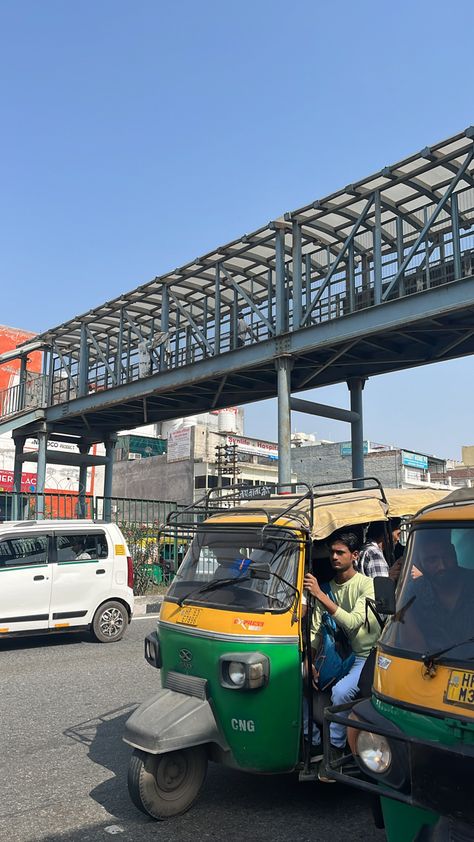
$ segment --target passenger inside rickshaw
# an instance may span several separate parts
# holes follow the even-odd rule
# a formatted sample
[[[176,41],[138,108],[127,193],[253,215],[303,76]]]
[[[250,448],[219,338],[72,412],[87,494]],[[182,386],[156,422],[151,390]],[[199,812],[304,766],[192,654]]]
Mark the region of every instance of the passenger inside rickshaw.
[[[419,529],[414,532],[407,562],[397,595],[398,610],[384,640],[387,645],[418,653],[434,653],[456,646],[456,657],[474,658],[474,642],[470,640],[474,635],[474,529],[470,528],[459,528]]]
[[[305,586],[315,599],[312,624],[312,659],[311,663],[313,688],[317,688],[317,693],[312,692],[313,724],[311,735],[311,757],[317,757],[320,751],[321,732],[318,726],[322,721],[324,707],[329,703],[340,704],[356,697],[358,680],[367,658],[380,633],[380,628],[374,618],[371,625],[367,622],[366,609],[366,600],[373,597],[373,584],[371,579],[360,574],[355,569],[359,554],[361,531],[359,527],[357,533],[346,530],[332,534],[328,542],[331,588],[329,594],[316,575],[308,573],[305,578]],[[345,730],[337,726],[331,729],[331,753],[339,758],[344,754]],[[338,656],[333,655],[334,646],[323,645],[331,635],[325,632],[332,616]],[[304,709],[304,736],[307,741],[309,732],[308,706],[305,700]],[[318,778],[331,783],[332,778],[320,769]],[[315,570],[323,572],[323,563],[319,568],[316,559]],[[334,667],[334,673],[328,670],[329,664]],[[321,685],[324,667],[325,683]],[[322,555],[319,547],[314,555]],[[305,693],[308,687],[308,678],[306,678]],[[306,661],[306,675],[309,666]]]

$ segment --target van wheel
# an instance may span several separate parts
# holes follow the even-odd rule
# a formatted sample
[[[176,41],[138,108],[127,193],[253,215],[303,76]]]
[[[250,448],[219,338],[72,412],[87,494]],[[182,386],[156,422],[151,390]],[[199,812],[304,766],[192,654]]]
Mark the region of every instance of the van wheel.
[[[120,640],[124,635],[128,622],[128,617],[126,609],[123,604],[117,601],[109,601],[100,606],[95,613],[92,625],[92,631],[95,638],[101,643],[114,642]]]
[[[198,796],[205,780],[207,769],[207,754],[203,745],[158,755],[152,755],[135,749],[130,760],[128,775],[128,789],[132,801],[139,810],[159,820],[182,814],[190,808]]]

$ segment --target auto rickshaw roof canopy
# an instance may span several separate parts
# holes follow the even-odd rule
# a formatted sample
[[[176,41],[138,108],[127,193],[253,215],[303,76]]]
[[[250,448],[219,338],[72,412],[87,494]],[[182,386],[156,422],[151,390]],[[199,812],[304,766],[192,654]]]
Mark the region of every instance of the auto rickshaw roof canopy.
[[[355,526],[377,521],[386,521],[393,517],[411,517],[424,507],[442,500],[449,493],[432,489],[384,489],[385,501],[379,489],[361,489],[343,493],[317,494],[313,499],[311,538],[315,540],[324,540],[334,533],[350,526]],[[302,522],[309,528],[311,521],[311,498],[294,495],[280,495],[260,502],[257,509],[255,502],[244,502],[238,510],[234,510],[234,514],[244,515],[245,510],[254,509],[256,521],[261,519],[257,515],[264,512],[274,524],[291,528],[301,528]]]

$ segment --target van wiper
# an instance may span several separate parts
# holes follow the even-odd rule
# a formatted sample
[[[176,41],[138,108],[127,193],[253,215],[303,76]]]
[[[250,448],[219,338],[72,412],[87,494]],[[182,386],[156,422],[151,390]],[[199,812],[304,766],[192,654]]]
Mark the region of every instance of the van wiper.
[[[474,636],[471,637],[463,641],[457,642],[446,648],[437,652],[424,654],[421,658],[426,667],[433,663],[443,655],[449,652],[458,647],[474,642]],[[472,659],[473,655],[470,659]]]
[[[250,576],[237,577],[233,576],[234,577],[225,578],[209,582],[197,589],[189,592],[178,600],[178,605],[181,607],[187,599],[194,597],[200,594],[206,593],[224,586],[250,580]]]

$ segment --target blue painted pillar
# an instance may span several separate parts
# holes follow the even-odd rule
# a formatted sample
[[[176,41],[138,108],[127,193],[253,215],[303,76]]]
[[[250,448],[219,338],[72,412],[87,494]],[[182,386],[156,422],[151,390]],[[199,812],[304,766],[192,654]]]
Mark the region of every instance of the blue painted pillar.
[[[89,349],[87,339],[87,327],[85,323],[81,323],[80,350],[79,369],[78,392],[78,396],[85,396],[88,392],[88,381],[89,359]]]
[[[301,227],[298,222],[293,222],[292,228],[293,240],[292,266],[293,272],[293,330],[298,330],[302,322],[303,310],[302,262],[302,242]]]
[[[382,261],[381,238],[381,205],[380,192],[377,190],[374,197],[374,229],[373,238],[374,260],[374,304],[380,304],[382,300]]]
[[[22,354],[20,361],[19,383],[18,394],[18,398],[16,402],[16,409],[21,410],[25,407],[26,387],[26,376],[27,356]]]
[[[363,425],[363,405],[362,394],[365,383],[365,378],[351,378],[348,382],[348,387],[350,391],[350,407],[352,411],[358,414],[358,419],[351,422],[352,471],[352,479],[360,479],[364,477],[364,448]],[[357,481],[353,483],[354,487],[363,487],[365,483]]]
[[[279,335],[287,331],[287,298],[285,292],[286,281],[285,274],[285,231],[281,228],[277,228],[275,234],[275,297],[276,307],[275,320],[276,334]]]
[[[16,436],[14,440],[15,446],[14,466],[13,477],[13,491],[11,517],[12,520],[18,520],[20,516],[20,508],[21,482],[23,462],[20,459],[23,453],[26,436]]]
[[[351,313],[355,311],[355,265],[354,244],[352,240],[348,247],[347,271],[346,278],[346,293],[349,311]]]
[[[87,474],[87,465],[80,465],[79,469],[78,496],[78,517],[85,518],[87,514],[86,509]],[[84,455],[89,454],[90,445],[82,442],[79,446],[79,452]]]
[[[215,272],[215,292],[214,315],[214,355],[217,356],[220,354],[221,324],[221,298],[220,275],[220,264],[217,262]]]
[[[458,195],[454,192],[451,199],[452,230],[453,244],[454,272],[454,279],[460,279],[462,275],[461,256],[460,240],[459,217]]]
[[[44,494],[46,474],[48,433],[45,431],[37,432],[38,446],[37,477],[36,490],[36,515],[38,520],[44,519],[45,505]]]
[[[404,244],[403,223],[403,219],[399,216],[397,216],[396,221],[397,245],[397,269],[399,272],[404,260]],[[405,293],[404,282],[404,272],[400,276],[398,284],[398,289],[399,297],[403,297]]]
[[[293,360],[289,355],[279,357],[276,361],[278,390],[278,455],[279,459],[278,468],[278,478],[279,484],[289,485],[291,482],[291,410],[290,406],[291,390],[291,371],[293,364]]]
[[[161,331],[167,333],[169,332],[169,288],[165,283],[162,288],[162,298],[161,321]],[[169,347],[169,339],[168,339],[160,345],[160,363],[161,369],[168,368],[168,357],[167,350]]]
[[[113,474],[114,454],[117,438],[116,434],[111,434],[104,440],[107,460],[105,467],[104,484],[104,504],[103,517],[105,521],[111,521],[111,506],[112,488]]]

